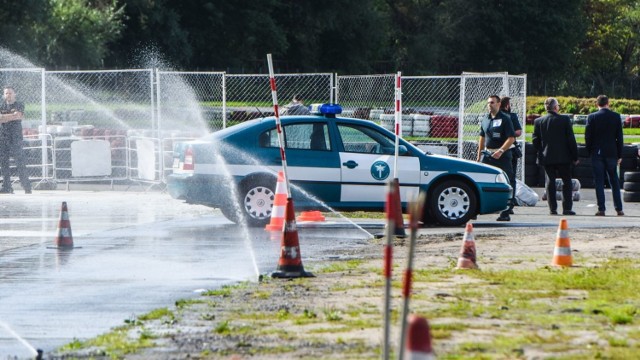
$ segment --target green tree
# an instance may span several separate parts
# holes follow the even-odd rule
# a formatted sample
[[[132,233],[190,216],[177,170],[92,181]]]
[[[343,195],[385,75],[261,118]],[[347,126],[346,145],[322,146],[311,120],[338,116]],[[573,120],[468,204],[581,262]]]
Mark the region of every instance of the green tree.
[[[40,35],[44,45],[39,55],[46,66],[51,67],[61,66],[87,68],[98,68],[104,66],[104,60],[108,53],[108,44],[118,39],[123,29],[122,21],[123,11],[117,4],[116,0],[91,1],[85,0],[50,0],[50,15],[47,23],[40,28]]]
[[[50,9],[50,4],[41,0],[4,0],[2,8],[0,11],[0,42],[1,46],[35,62],[38,62],[38,50],[43,44],[38,41],[42,32],[42,24],[46,23],[49,17]],[[12,64],[10,59],[6,58],[0,64],[1,65],[10,67],[15,66],[26,66],[23,64]],[[4,10],[11,9],[11,11]]]
[[[194,8],[192,12],[183,16],[176,9],[176,4],[181,1],[163,0],[119,0],[123,3],[124,11],[124,32],[122,37],[109,47],[115,56],[104,63],[109,67],[159,67],[169,65],[178,68],[175,64],[183,64],[188,65],[194,49],[188,38],[188,32],[183,28],[183,23],[193,21],[203,15],[200,9]],[[196,3],[191,0],[184,3]]]
[[[531,0],[526,2],[513,0],[480,0],[474,1],[452,0],[441,3],[437,20],[441,32],[442,46],[447,49],[447,54],[441,61],[441,68],[449,68],[452,72],[469,71],[507,71],[513,73],[535,73],[548,75],[561,74],[573,63],[573,54],[579,43],[584,32],[580,19],[582,0],[566,0],[559,6],[555,0]]]
[[[640,60],[640,2],[633,0],[588,0],[584,8],[585,16],[588,20],[587,37],[585,42],[580,47],[578,54],[578,71],[588,78],[594,79],[598,85],[598,92],[605,90],[610,82],[617,80],[621,81],[638,75]]]
[[[441,59],[444,55],[444,47],[445,43],[441,37],[442,32],[436,18],[440,15],[443,19],[448,17],[442,13],[441,0],[385,0],[389,22],[388,40],[388,47],[391,51],[386,55],[392,59],[395,70],[400,70],[407,74],[436,73],[440,70]]]

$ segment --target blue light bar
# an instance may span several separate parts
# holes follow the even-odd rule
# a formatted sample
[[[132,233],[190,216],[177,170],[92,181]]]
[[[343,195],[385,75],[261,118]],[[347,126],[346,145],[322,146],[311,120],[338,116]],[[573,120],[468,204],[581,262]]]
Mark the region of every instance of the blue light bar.
[[[320,103],[322,104],[312,104],[311,107],[310,111],[312,114],[319,115],[334,115],[341,114],[342,112],[342,107],[338,104]]]

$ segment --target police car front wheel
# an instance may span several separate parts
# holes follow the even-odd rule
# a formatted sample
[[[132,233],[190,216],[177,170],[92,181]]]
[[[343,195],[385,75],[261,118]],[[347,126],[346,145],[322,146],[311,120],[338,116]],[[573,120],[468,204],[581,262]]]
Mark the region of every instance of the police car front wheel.
[[[476,215],[477,201],[475,194],[470,186],[462,181],[454,180],[444,182],[439,184],[434,187],[429,197],[428,204],[431,214],[435,219],[439,223],[446,226],[454,226],[463,225]]]

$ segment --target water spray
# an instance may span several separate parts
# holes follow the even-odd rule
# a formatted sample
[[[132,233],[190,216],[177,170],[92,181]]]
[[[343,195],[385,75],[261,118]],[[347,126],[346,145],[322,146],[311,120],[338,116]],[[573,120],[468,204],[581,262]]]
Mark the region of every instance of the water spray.
[[[14,331],[9,325],[4,322],[0,321],[0,326],[4,328],[7,332],[20,342],[21,344],[25,346],[33,356],[36,356],[36,359],[42,359],[42,350],[38,349],[36,349],[32,346],[23,338]]]

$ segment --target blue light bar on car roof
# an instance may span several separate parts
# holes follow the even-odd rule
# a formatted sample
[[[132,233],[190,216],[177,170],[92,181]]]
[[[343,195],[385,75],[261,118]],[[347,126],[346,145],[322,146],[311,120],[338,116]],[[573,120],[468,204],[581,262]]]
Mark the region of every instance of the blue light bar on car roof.
[[[342,107],[338,104],[321,103],[319,104],[312,104],[311,107],[310,111],[312,114],[319,115],[334,115],[341,114],[342,112]]]

